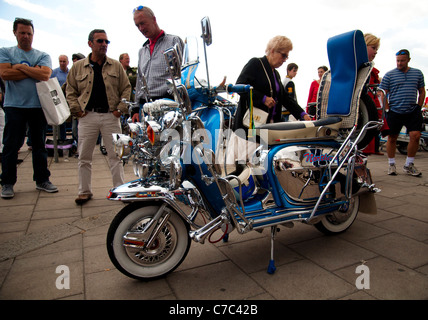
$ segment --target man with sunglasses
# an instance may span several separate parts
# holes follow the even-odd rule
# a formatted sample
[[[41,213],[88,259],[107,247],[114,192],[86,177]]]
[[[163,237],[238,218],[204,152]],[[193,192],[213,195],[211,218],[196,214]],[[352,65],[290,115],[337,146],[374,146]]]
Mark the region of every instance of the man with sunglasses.
[[[107,57],[107,50],[110,42],[105,31],[101,29],[95,29],[89,34],[88,44],[92,51],[87,58],[77,61],[70,70],[67,78],[66,95],[70,108],[71,114],[78,118],[78,152],[79,156],[78,167],[79,188],[78,197],[74,200],[78,204],[83,204],[92,198],[91,178],[92,168],[92,156],[100,131],[104,140],[114,187],[124,184],[124,173],[122,164],[113,148],[112,133],[121,133],[120,120],[121,113],[128,113],[126,104],[122,103],[122,99],[130,100],[131,85],[123,68],[119,61]]]
[[[386,120],[389,127],[389,134],[387,142],[387,150],[389,166],[388,171],[388,175],[396,175],[395,157],[397,137],[404,125],[409,133],[410,140],[407,149],[407,158],[403,170],[406,174],[414,176],[421,176],[422,174],[414,165],[414,159],[418,149],[420,140],[423,121],[421,111],[425,97],[425,91],[424,76],[420,70],[408,66],[410,59],[410,52],[406,49],[402,49],[396,53],[396,68],[386,73],[381,82],[380,88],[384,90],[388,98],[385,106],[386,114]]]
[[[170,76],[167,64],[164,57],[164,51],[172,47],[177,43],[182,53],[184,44],[180,37],[166,33],[159,27],[155,16],[152,10],[145,6],[139,6],[133,10],[134,23],[141,33],[148,39],[143,45],[139,52],[139,57],[136,90],[136,101],[141,105],[147,102],[141,89],[143,85],[142,76],[146,77],[149,94],[151,99],[155,100],[163,98],[168,98],[173,99],[173,94],[168,91],[168,84],[167,80]]]
[[[13,32],[17,41],[17,46],[0,48],[0,77],[5,81],[6,87],[4,106],[6,121],[4,129],[1,184],[2,188],[1,197],[7,199],[13,198],[15,194],[13,188],[17,180],[17,169],[16,165],[19,151],[25,139],[27,124],[32,138],[33,179],[36,183],[36,189],[51,193],[59,191],[49,180],[50,174],[47,162],[48,155],[45,146],[45,136],[46,120],[37,94],[36,83],[40,81],[47,81],[52,73],[52,66],[51,59],[48,54],[32,48],[34,28],[31,20],[20,18],[16,18],[13,24]]]

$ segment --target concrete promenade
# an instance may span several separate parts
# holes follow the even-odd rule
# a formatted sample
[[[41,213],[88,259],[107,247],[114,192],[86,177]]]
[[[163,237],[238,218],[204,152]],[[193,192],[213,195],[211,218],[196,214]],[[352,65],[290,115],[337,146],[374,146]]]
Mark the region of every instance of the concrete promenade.
[[[273,276],[266,273],[270,252],[270,233],[267,229],[262,233],[254,232],[241,236],[234,231],[228,243],[204,244],[193,243],[185,261],[176,271],[161,280],[141,282],[128,278],[115,269],[108,257],[105,241],[109,223],[124,204],[106,201],[106,196],[111,186],[111,177],[106,158],[97,148],[94,153],[93,185],[94,199],[81,207],[73,202],[77,194],[77,159],[69,158],[67,162],[62,156],[57,164],[49,157],[51,180],[60,190],[54,194],[37,191],[33,182],[31,154],[24,146],[18,156],[25,161],[18,166],[18,182],[15,186],[15,197],[10,200],[0,199],[0,300],[54,300],[58,299],[79,300],[262,300],[395,300],[428,300],[428,151],[419,151],[414,165],[423,172],[423,177],[410,177],[401,172],[406,157],[397,153],[397,169],[400,175],[393,177],[386,174],[387,156],[369,155],[369,164],[375,183],[383,191],[376,195],[378,215],[360,214],[351,228],[343,234],[336,236],[325,236],[310,225],[297,224],[291,229],[282,227],[277,236],[275,250],[277,271]],[[58,289],[56,284],[63,271],[57,266],[66,266],[70,273],[69,288]],[[358,276],[369,275],[364,283],[371,288],[357,289]],[[134,179],[131,164],[124,167],[127,181]],[[357,268],[364,264],[369,273],[357,273]]]

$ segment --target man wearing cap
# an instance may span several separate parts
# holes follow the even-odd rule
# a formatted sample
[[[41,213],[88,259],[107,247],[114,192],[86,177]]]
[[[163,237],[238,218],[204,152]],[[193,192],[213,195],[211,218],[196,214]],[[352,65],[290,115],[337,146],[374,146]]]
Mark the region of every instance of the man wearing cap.
[[[410,140],[407,149],[407,158],[403,170],[406,174],[414,176],[421,176],[422,174],[414,165],[414,159],[419,147],[419,142],[421,135],[423,120],[421,112],[425,97],[425,86],[423,73],[418,69],[409,67],[410,55],[408,49],[402,49],[396,53],[396,68],[386,73],[380,84],[380,88],[384,90],[388,98],[385,106],[386,114],[386,120],[390,129],[390,133],[387,142],[387,150],[389,166],[388,171],[388,175],[396,175],[395,156],[397,139],[402,128],[404,125],[409,133]]]

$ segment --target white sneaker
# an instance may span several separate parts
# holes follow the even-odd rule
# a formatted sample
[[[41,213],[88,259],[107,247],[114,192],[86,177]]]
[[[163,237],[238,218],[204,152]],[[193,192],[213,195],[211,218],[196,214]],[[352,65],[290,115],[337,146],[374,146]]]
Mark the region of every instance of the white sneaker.
[[[397,175],[396,168],[395,164],[390,164],[388,170],[388,175],[395,175],[393,176]]]
[[[403,171],[407,174],[414,176],[421,176],[422,174],[414,165],[413,163],[410,163],[409,166],[403,166]]]

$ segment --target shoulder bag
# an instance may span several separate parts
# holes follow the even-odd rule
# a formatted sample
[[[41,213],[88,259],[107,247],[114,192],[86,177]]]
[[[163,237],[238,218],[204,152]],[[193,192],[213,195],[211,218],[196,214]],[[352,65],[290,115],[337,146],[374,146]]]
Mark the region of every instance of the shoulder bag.
[[[251,108],[248,108],[243,118],[243,125],[248,128],[250,127],[250,121],[251,113],[250,109],[252,109],[252,115],[254,122],[254,127],[257,127],[261,125],[266,124],[269,114],[269,113],[259,108],[255,107]],[[262,61],[259,59],[269,83],[270,87],[271,97],[273,96],[273,92],[271,82],[266,70],[264,66]]]
[[[39,98],[46,120],[49,125],[60,125],[64,123],[70,116],[70,110],[63,92],[56,77],[55,77],[45,81],[36,82],[36,86]]]

